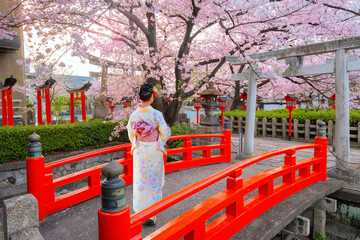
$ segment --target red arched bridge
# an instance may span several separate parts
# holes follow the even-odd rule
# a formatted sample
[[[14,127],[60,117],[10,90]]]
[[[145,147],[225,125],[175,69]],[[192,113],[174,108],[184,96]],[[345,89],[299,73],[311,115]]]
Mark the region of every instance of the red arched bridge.
[[[226,179],[226,186],[219,192],[182,214],[144,238],[145,239],[228,239],[244,228],[260,215],[295,193],[319,181],[327,181],[327,140],[325,136],[316,138],[314,143],[292,146],[260,154],[232,165],[220,171],[174,193],[146,209],[130,216],[129,207],[118,213],[107,213],[105,219],[99,220],[99,239],[143,239],[140,235],[142,231],[142,223],[149,218],[163,212],[172,206],[222,180]],[[116,161],[124,166],[124,172],[121,176],[127,184],[132,184],[132,155],[130,154],[131,144],[123,144],[86,153],[45,164],[44,157],[37,157],[27,158],[28,193],[34,194],[38,201],[40,221],[51,214],[87,200],[101,194],[100,181],[101,165],[54,179],[52,172],[54,168],[92,157],[115,151],[124,150],[124,157]],[[170,149],[164,159],[166,173],[198,166],[231,161],[231,130],[223,130],[222,134],[207,134],[175,136],[168,140],[183,140],[183,147]],[[284,155],[284,164],[254,175],[243,180],[242,174],[245,168],[278,155]],[[88,186],[81,188],[55,198],[55,188],[80,180],[88,178]],[[192,146],[192,140],[198,138],[220,138],[220,144],[197,146]],[[313,157],[297,160],[295,156],[296,152],[305,149],[313,149]],[[166,162],[166,156],[174,154],[182,154],[184,159],[174,162]],[[193,159],[193,153],[202,151],[202,157]],[[212,150],[220,149],[220,155],[213,156]]]

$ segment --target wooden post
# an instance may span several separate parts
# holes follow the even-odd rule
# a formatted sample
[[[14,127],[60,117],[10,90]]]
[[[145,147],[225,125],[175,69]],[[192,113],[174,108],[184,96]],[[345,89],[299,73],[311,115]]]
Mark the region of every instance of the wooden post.
[[[239,126],[240,129],[240,132],[244,132],[242,130],[243,127],[242,126],[243,119],[244,118],[240,117],[240,122],[239,120],[240,126],[239,124],[240,128]]]
[[[272,137],[275,138],[276,136],[276,129],[277,125],[276,127],[277,119],[276,118],[272,118]]]
[[[296,119],[293,120],[294,122],[293,126],[294,130],[293,128],[294,132],[294,139],[297,140],[299,139],[298,132],[298,120]]]
[[[265,116],[262,120],[262,136],[265,137],[266,137],[267,132],[266,127],[267,129],[267,124],[266,126],[267,122],[267,118],[266,120]]]
[[[350,167],[350,141],[349,118],[349,78],[347,70],[347,53],[345,49],[340,49],[336,51],[335,62],[335,85],[336,95],[335,104],[336,108],[335,131],[335,135],[336,139],[335,144],[335,149],[336,155],[342,160],[342,164],[336,161],[336,168],[340,169],[345,170]]]
[[[255,117],[255,123],[254,132],[254,136],[257,136],[258,124],[258,119],[259,118]]]
[[[241,125],[242,117],[238,117],[238,133],[241,133]]]
[[[310,140],[310,121],[311,120],[307,119],[305,121],[305,130],[304,128],[305,136],[305,140],[308,141]]]
[[[232,116],[230,116],[230,128],[231,132],[234,132],[234,117]]]
[[[357,136],[357,141],[359,147],[360,145],[360,122],[358,122]]]
[[[318,123],[319,125],[320,120],[316,120],[316,136],[318,136],[319,127]]]
[[[330,120],[328,122],[328,129],[327,127],[328,135],[328,142],[329,144],[333,144],[333,122],[334,121]]]
[[[284,118],[282,120],[282,135],[283,139],[286,139],[286,134],[287,136],[286,132],[287,134],[286,130],[287,120],[288,119]]]

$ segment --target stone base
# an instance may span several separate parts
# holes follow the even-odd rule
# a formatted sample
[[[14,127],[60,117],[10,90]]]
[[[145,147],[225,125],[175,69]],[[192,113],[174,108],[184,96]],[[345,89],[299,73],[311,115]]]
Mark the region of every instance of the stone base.
[[[102,96],[94,100],[94,106],[93,115],[93,119],[99,118],[104,119],[109,116],[109,110],[107,106],[106,97]]]
[[[196,125],[197,134],[215,134],[222,133],[222,129],[221,126],[212,126]],[[206,145],[216,145],[220,144],[220,138],[197,138],[192,140],[192,144],[195,146]],[[215,155],[220,155],[220,149],[216,149],[211,151],[212,152],[212,156]]]
[[[235,160],[244,160],[248,158],[252,157],[256,155],[254,152],[250,153],[246,153],[245,152],[238,154],[235,158]]]
[[[38,229],[39,228],[29,228],[31,229],[26,229],[10,235],[9,240],[44,240],[43,236],[40,233]]]
[[[197,134],[213,134],[222,133],[222,129],[221,125],[217,126],[208,126],[200,125],[200,124],[196,126],[196,130]]]
[[[14,198],[8,199],[3,201],[4,205],[4,221],[5,239],[8,239],[11,235],[24,230],[31,228],[39,228],[39,219],[38,206],[37,199],[31,194],[22,195]]]

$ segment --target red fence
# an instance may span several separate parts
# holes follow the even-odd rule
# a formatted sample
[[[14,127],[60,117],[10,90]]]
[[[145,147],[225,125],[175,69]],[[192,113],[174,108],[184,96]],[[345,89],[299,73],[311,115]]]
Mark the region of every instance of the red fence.
[[[327,147],[327,138],[316,137],[314,144],[307,144],[284,148],[257,155],[229,167],[171,195],[142,211],[130,216],[129,208],[120,212],[99,214],[99,240],[112,239],[143,239],[139,234],[142,232],[142,222],[174,205],[184,199],[223,179],[227,178],[227,185],[226,189],[193,208],[157,230],[144,239],[179,239],[183,237],[185,240],[196,239],[229,239],[253,220],[276,204],[298,191],[320,180],[326,181]],[[241,177],[243,169],[251,165],[275,156],[285,154],[283,165],[263,172],[244,180]],[[295,152],[304,149],[314,149],[314,157],[296,161]],[[225,208],[225,213],[207,225],[206,221]],[[245,195],[257,190],[256,195],[244,201]],[[281,183],[274,183],[277,178],[282,178]],[[116,226],[121,226],[121,230],[115,231]]]
[[[97,196],[101,194],[100,181],[101,165],[87,169],[61,177],[54,179],[52,172],[54,168],[96,156],[117,151],[124,150],[124,159],[115,160],[124,166],[124,173],[121,177],[125,180],[126,184],[131,184],[133,179],[133,174],[132,169],[133,159],[130,153],[131,147],[131,143],[102,149],[71,157],[45,164],[44,157],[27,158],[26,161],[28,193],[34,194],[38,201],[40,221],[48,215]],[[231,134],[230,130],[224,130],[222,134],[203,134],[193,135],[173,136],[168,140],[183,140],[183,148],[169,149],[164,157],[165,167],[165,172],[170,172],[182,169],[208,164],[231,161]],[[86,178],[88,181],[88,186],[60,196],[55,199],[55,188]],[[196,138],[220,138],[220,144],[214,145],[192,146],[191,140]],[[182,153],[183,159],[179,161],[166,163],[166,157],[169,155],[178,154]],[[202,151],[202,158],[192,159],[192,153],[197,151]],[[211,150],[220,149],[220,155],[212,157]]]

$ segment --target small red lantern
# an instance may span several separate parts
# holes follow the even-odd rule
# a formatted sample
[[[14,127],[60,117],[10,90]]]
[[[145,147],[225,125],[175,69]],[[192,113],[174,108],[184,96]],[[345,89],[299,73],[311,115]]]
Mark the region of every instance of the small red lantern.
[[[201,104],[204,102],[204,98],[196,98],[198,99],[193,99],[192,101],[194,104],[194,108],[196,109],[197,113],[197,124],[199,124],[199,111],[202,107],[203,108]]]
[[[224,96],[226,97],[220,97],[216,100],[218,101],[220,105],[219,108],[221,111],[221,125],[223,128],[223,122],[224,124],[223,118],[224,120],[224,113],[223,115],[225,108],[226,110],[226,104],[228,100],[230,100],[232,99],[228,96]]]
[[[335,94],[332,95],[332,96],[327,99],[332,99],[332,103],[333,103],[332,109],[335,109]]]
[[[296,102],[297,98],[292,94],[288,94],[282,99],[280,100],[285,100],[286,102],[286,107],[284,108],[288,109],[289,113],[289,140],[291,136],[291,132],[292,116],[292,112],[296,107]]]
[[[133,99],[132,97],[124,97],[121,99],[122,105],[123,103],[123,107],[124,109],[128,108],[131,108]],[[129,117],[129,113],[127,113],[127,117]]]
[[[247,94],[246,90],[238,97],[243,99],[243,103],[242,110],[246,110],[247,100]]]

